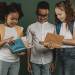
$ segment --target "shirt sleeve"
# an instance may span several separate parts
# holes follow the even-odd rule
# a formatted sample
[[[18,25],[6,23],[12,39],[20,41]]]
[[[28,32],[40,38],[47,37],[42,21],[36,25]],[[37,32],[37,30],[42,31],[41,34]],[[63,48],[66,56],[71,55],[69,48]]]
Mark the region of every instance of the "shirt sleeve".
[[[28,27],[26,33],[26,37],[30,44],[31,42],[32,44],[32,35],[30,27]]]

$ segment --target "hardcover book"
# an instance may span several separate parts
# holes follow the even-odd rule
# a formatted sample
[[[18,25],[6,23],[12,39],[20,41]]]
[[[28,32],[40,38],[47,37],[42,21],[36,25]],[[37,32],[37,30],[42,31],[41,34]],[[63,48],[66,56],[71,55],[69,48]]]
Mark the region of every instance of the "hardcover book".
[[[26,51],[28,49],[33,47],[33,44],[30,44],[27,39],[26,37],[24,37],[20,38],[15,40],[14,39],[15,43],[14,45],[9,44],[10,49],[11,47],[12,52],[17,53],[22,51]]]
[[[55,34],[56,33],[47,33],[46,37],[45,38],[44,42],[39,42],[39,43],[44,45],[45,46],[49,45],[47,44],[51,42],[54,43],[54,47],[56,48],[60,48],[64,38],[64,36]]]

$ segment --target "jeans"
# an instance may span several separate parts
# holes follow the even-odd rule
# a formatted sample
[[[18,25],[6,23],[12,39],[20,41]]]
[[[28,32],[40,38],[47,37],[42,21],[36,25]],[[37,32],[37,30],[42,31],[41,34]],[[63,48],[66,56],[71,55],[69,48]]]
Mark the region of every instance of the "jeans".
[[[64,49],[59,49],[57,52],[57,63],[58,71],[58,75],[75,75],[75,48],[62,48]]]
[[[0,75],[18,75],[19,73],[20,61],[14,62],[8,62],[0,60]]]
[[[50,71],[49,70],[51,63],[46,64],[42,65],[44,64],[39,64],[31,63],[32,69],[33,70],[32,75],[51,75]]]

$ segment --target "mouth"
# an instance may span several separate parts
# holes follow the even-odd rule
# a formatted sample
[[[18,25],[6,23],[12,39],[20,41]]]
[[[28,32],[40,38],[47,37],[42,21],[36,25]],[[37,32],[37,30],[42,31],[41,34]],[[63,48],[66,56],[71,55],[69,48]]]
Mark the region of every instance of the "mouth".
[[[11,25],[16,25],[16,23],[11,23]]]

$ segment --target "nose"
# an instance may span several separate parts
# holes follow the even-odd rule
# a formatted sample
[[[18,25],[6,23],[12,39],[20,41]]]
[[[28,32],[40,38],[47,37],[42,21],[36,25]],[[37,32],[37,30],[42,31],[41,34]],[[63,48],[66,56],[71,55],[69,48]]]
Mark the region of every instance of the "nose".
[[[41,15],[41,19],[44,19],[43,15],[42,17]]]
[[[14,23],[17,23],[18,21],[19,20],[14,20]]]
[[[57,18],[59,19],[60,17],[58,14]]]

